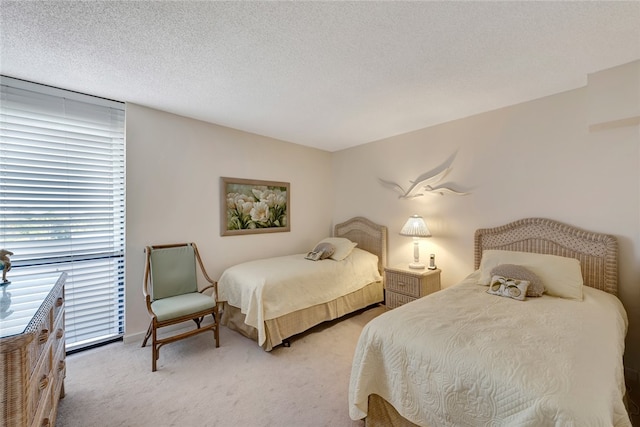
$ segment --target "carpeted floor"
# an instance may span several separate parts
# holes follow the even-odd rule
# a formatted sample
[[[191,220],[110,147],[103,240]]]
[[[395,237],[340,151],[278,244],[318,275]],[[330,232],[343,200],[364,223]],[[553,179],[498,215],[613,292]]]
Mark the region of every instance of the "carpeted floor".
[[[220,347],[216,349],[212,334],[203,334],[164,346],[160,352],[158,371],[151,373],[151,348],[140,348],[140,343],[117,343],[67,356],[66,396],[60,401],[57,427],[122,426],[173,426],[188,427],[211,426],[278,426],[364,426],[364,422],[350,420],[348,413],[348,388],[352,357],[361,330],[368,321],[384,312],[384,307],[379,306],[321,325],[293,339],[289,348],[279,347],[267,354],[257,344],[226,328],[221,328]]]

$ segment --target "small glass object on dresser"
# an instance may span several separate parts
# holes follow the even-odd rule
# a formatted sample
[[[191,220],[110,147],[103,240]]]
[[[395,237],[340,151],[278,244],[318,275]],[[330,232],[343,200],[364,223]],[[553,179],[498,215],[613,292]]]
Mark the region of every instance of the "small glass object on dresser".
[[[385,276],[385,301],[387,309],[392,309],[437,291],[441,289],[440,275],[441,269],[427,270],[429,269],[422,270],[410,269],[404,265],[392,267],[386,267],[384,272]]]

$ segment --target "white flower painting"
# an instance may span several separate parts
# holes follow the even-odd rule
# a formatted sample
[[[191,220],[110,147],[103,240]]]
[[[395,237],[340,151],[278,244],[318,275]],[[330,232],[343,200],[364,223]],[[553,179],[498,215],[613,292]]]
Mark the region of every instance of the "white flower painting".
[[[289,183],[229,178],[222,177],[221,182],[221,194],[225,196],[221,204],[223,208],[221,214],[221,235],[228,235],[289,231]]]

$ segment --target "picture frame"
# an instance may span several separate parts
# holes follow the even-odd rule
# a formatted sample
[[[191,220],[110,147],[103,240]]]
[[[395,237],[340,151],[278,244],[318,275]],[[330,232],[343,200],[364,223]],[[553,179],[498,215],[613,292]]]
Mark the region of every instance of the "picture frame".
[[[290,183],[284,182],[248,179],[225,177],[220,177],[220,230],[221,236],[227,236],[290,231]]]

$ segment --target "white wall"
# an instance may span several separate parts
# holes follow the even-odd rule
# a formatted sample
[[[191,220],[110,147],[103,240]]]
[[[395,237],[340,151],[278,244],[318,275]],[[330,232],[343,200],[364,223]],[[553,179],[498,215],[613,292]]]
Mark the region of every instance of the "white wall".
[[[416,213],[424,216],[433,236],[421,243],[421,259],[426,260],[429,253],[435,253],[438,267],[442,268],[443,286],[451,286],[473,270],[473,235],[476,228],[492,227],[525,217],[551,218],[589,230],[617,235],[620,247],[620,298],[628,312],[630,323],[624,365],[637,372],[640,367],[640,142],[638,126],[626,126],[590,132],[588,91],[586,87],[534,101],[459,120],[334,153],[333,168],[336,189],[334,219],[362,215],[389,226],[390,265],[411,262],[412,243],[410,238],[399,236],[398,232],[409,215]],[[395,193],[379,184],[377,178],[392,180],[404,186],[422,173],[437,169],[444,164],[450,164],[453,169],[443,182],[457,189],[471,192],[465,196],[425,196],[412,200],[400,200]],[[611,74],[613,79],[620,70],[613,70]],[[607,77],[599,73],[599,80]]]
[[[210,277],[217,279],[226,267],[245,260],[308,251],[320,239],[330,235],[332,226],[333,190],[326,180],[331,173],[331,157],[330,153],[202,122],[128,103],[126,134],[127,177],[126,264],[126,311],[125,340],[137,340],[147,328],[149,320],[142,296],[142,284],[144,261],[143,249],[146,245],[177,242],[196,241]],[[291,232],[220,237],[219,180],[220,176],[290,182],[291,197]]]

